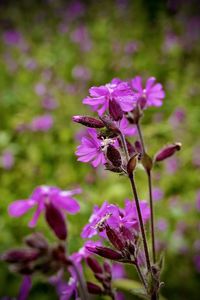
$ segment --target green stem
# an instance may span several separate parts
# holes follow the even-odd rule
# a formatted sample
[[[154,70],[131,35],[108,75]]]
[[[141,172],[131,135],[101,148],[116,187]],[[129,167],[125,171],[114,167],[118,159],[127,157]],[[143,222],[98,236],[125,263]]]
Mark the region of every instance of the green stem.
[[[141,270],[137,262],[136,262],[135,266],[138,273],[138,275],[146,290],[147,290],[147,284]]]

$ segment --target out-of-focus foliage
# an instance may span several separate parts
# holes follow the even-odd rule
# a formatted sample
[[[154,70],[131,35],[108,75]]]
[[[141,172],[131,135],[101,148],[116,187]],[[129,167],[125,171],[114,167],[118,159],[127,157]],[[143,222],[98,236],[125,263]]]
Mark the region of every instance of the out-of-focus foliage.
[[[101,170],[95,171],[90,166],[77,162],[74,153],[82,128],[71,122],[72,115],[85,113],[89,114],[89,109],[81,104],[82,99],[87,95],[89,86],[105,84],[115,77],[125,79],[140,75],[144,77],[155,76],[164,86],[167,95],[161,108],[146,110],[142,123],[147,147],[152,155],[165,144],[177,141],[183,144],[182,151],[165,163],[156,167],[154,174],[155,209],[157,222],[158,245],[159,249],[166,249],[165,264],[163,279],[166,283],[161,293],[169,300],[199,299],[200,247],[200,195],[197,190],[200,186],[200,145],[199,134],[200,110],[199,106],[200,90],[200,48],[199,37],[200,19],[197,0],[190,3],[183,1],[127,1],[123,0],[109,1],[45,1],[1,1],[0,8],[0,56],[0,154],[1,158],[0,213],[0,252],[20,244],[24,236],[31,231],[27,227],[29,215],[19,219],[11,219],[7,213],[7,206],[14,200],[27,198],[35,187],[42,184],[55,185],[67,189],[79,186],[83,187],[83,193],[78,198],[81,205],[81,211],[78,215],[69,217],[70,236],[69,245],[71,251],[77,250],[82,244],[80,233],[91,212],[93,205],[106,199],[111,202],[122,203],[125,198],[131,198],[130,188],[125,178]],[[9,272],[6,264],[0,263],[0,295],[16,295],[21,279]],[[29,299],[56,299],[53,289],[45,283],[45,278],[36,278]],[[42,115],[50,115],[53,119],[53,126],[47,130],[39,131],[33,128],[32,119]],[[138,168],[137,175],[137,184],[141,199],[147,198],[148,194],[144,187],[146,183],[144,172]],[[37,228],[53,241],[53,236],[41,217]],[[131,295],[127,295],[127,299],[133,299]],[[131,274],[131,269],[126,270]]]

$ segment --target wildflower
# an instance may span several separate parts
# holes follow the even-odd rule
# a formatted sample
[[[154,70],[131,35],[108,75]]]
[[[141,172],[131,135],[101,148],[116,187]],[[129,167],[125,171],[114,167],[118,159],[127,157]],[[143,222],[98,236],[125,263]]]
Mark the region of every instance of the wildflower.
[[[109,107],[109,102],[113,100],[115,100],[120,106],[123,111],[127,112],[132,110],[136,101],[136,97],[134,93],[132,92],[128,83],[119,80],[114,79],[109,83],[102,86],[97,87],[95,86],[89,89],[90,95],[90,97],[86,97],[83,101],[83,103],[92,106],[93,110],[98,112],[98,113],[101,117]]]
[[[8,150],[5,150],[2,155],[1,158],[1,165],[5,170],[9,170],[13,167],[15,160],[12,152]]]
[[[83,137],[81,140],[81,146],[80,144],[77,148],[76,154],[79,158],[78,157],[78,161],[85,162],[91,162],[91,163],[93,167],[97,167],[98,165],[103,164],[106,162],[103,151],[102,150],[103,142],[102,140],[98,138],[97,133],[95,129],[89,128],[87,131],[88,137]]]
[[[164,147],[160,150],[156,154],[154,158],[155,161],[157,162],[162,161],[170,157],[178,151],[182,150],[181,149],[181,145],[182,147],[181,143],[175,143]]]
[[[139,76],[137,76],[133,78],[130,83],[133,90],[137,95],[138,97],[139,104],[142,109],[147,107],[150,106],[160,106],[162,105],[162,101],[165,96],[162,86],[160,83],[156,83],[156,79],[153,77],[148,78],[147,82],[146,83],[145,88],[143,88],[142,83],[142,78]]]
[[[31,130],[37,132],[35,131],[40,131],[44,132],[47,131],[52,128],[53,124],[54,121],[52,116],[47,114],[45,115],[39,116],[34,118],[30,124],[30,128]]]
[[[77,202],[72,196],[81,192],[80,189],[71,190],[71,191],[60,190],[59,188],[52,186],[38,186],[33,192],[29,199],[23,200],[19,200],[15,201],[10,205],[8,209],[11,216],[15,217],[19,217],[23,215],[36,205],[36,210],[31,221],[29,223],[30,228],[35,226],[40,215],[46,208],[50,204],[54,206],[58,210],[62,212],[64,210],[71,214],[74,214],[78,212],[80,208]]]

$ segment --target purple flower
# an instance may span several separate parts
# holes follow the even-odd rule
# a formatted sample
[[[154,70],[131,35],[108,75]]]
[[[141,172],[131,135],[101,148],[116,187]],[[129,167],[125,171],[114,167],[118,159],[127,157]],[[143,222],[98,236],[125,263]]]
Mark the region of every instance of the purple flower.
[[[100,235],[105,236],[104,232],[105,228],[105,224],[108,224],[112,228],[120,231],[122,227],[126,228],[135,232],[139,227],[136,207],[133,201],[127,199],[125,202],[125,207],[123,210],[116,205],[110,204],[105,201],[101,207],[95,206],[92,214],[89,220],[89,224],[85,226],[82,232],[82,238],[90,238],[100,232]],[[150,213],[148,205],[146,201],[140,201],[140,207],[144,223],[149,219]]]
[[[196,208],[200,213],[200,190],[197,191],[196,204]]]
[[[91,162],[92,166],[96,168],[98,165],[103,164],[106,162],[104,155],[104,153],[102,151],[103,142],[102,140],[98,138],[97,133],[95,129],[89,128],[87,131],[88,136],[84,137],[82,137],[81,142],[81,146],[80,144],[77,148],[76,154],[78,157],[78,161],[85,162]]]
[[[15,45],[19,44],[22,40],[22,38],[21,33],[15,30],[8,30],[4,32],[3,37],[6,44],[11,45]]]
[[[165,96],[162,86],[160,83],[156,83],[156,79],[153,77],[148,78],[144,88],[143,87],[142,82],[142,78],[139,76],[135,76],[131,81],[131,85],[134,92],[138,94],[140,104],[142,108],[150,106],[160,106],[162,105],[162,101]]]
[[[136,129],[135,125],[129,123],[125,116],[124,116],[120,122],[119,120],[119,128],[122,134],[126,136],[132,136],[136,134],[137,133],[137,129]]]
[[[44,96],[44,95],[46,92],[46,86],[42,83],[38,83],[37,85],[36,83],[35,90],[36,94],[40,96]]]
[[[49,97],[45,97],[42,101],[41,103],[42,107],[48,110],[53,110],[57,108],[58,106],[58,104],[53,98]]]
[[[109,107],[109,101],[115,100],[120,105],[122,110],[126,112],[130,111],[133,109],[134,105],[136,102],[136,97],[133,92],[132,92],[128,83],[122,81],[118,79],[113,79],[111,82],[103,86],[95,87],[90,88],[89,93],[90,91],[90,97],[86,97],[83,101],[83,103],[92,106],[93,110],[98,112],[98,113],[101,117]]]
[[[23,200],[19,200],[15,201],[11,204],[9,206],[8,210],[10,215],[14,217],[19,217],[23,215],[36,205],[36,210],[31,221],[29,223],[30,228],[35,226],[40,215],[45,209],[45,206],[49,203],[53,204],[60,211],[64,210],[71,214],[74,214],[78,212],[80,208],[77,202],[72,196],[81,192],[81,189],[70,190],[72,191],[60,190],[59,188],[52,186],[38,186],[33,192],[29,199]]]
[[[14,163],[15,160],[12,152],[8,150],[5,150],[2,155],[1,158],[1,164],[4,169],[9,170],[13,167]]]
[[[39,116],[33,119],[30,125],[30,128],[31,130],[37,132],[35,131],[40,131],[45,132],[52,128],[54,121],[52,116],[47,114],[45,115]]]
[[[164,194],[162,190],[160,188],[156,187],[152,189],[154,190],[152,191],[153,195],[153,200],[155,201],[159,201],[163,198]]]

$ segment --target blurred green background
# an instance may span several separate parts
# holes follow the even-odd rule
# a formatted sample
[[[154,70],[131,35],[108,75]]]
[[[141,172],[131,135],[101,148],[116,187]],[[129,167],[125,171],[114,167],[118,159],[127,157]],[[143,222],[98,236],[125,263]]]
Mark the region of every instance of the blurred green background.
[[[142,122],[145,139],[149,154],[153,154],[165,144],[173,142],[182,142],[183,148],[177,155],[156,168],[154,174],[154,185],[157,237],[159,250],[166,249],[163,277],[165,284],[162,293],[167,299],[174,300],[199,299],[200,259],[200,142],[199,135],[200,109],[199,105],[200,91],[200,42],[200,16],[199,1],[141,1],[137,0],[95,1],[25,1],[0,1],[0,147],[0,254],[11,247],[21,245],[24,236],[33,231],[26,227],[31,213],[19,219],[12,219],[7,212],[8,204],[17,199],[26,199],[35,187],[42,184],[54,185],[67,190],[81,185],[83,193],[77,197],[82,208],[78,215],[68,217],[70,230],[69,249],[76,252],[83,243],[80,237],[81,228],[86,224],[94,203],[101,203],[105,200],[116,203],[123,204],[124,199],[131,197],[129,185],[123,177],[101,170],[94,171],[89,165],[77,162],[74,152],[79,142],[82,127],[72,123],[71,116],[84,113],[90,114],[89,108],[82,106],[82,99],[88,95],[88,87],[105,84],[115,77],[126,80],[140,74],[145,79],[153,75],[163,84],[166,94],[162,107],[158,109],[151,108],[146,111]],[[0,262],[0,296],[16,296],[21,280],[19,276],[10,272],[7,265]],[[46,282],[44,278],[36,276],[30,299],[57,299],[55,292]],[[34,119],[47,114],[50,121],[49,129],[45,131],[29,129]],[[148,195],[145,185],[146,179],[142,170],[137,170],[137,184],[141,199],[147,199]],[[51,241],[55,240],[41,217],[36,230],[41,230]],[[136,273],[132,273],[133,278],[137,279]],[[127,294],[127,300],[134,297]]]

